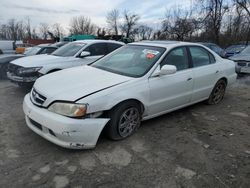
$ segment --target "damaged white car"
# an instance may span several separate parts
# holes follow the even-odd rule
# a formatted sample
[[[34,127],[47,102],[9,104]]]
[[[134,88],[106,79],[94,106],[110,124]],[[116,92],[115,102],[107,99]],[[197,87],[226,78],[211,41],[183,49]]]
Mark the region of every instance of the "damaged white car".
[[[236,76],[234,63],[229,60],[223,59],[215,53],[207,48],[198,44],[178,42],[149,41],[145,42],[133,43],[123,47],[91,65],[73,68],[50,74],[40,78],[36,81],[31,92],[25,96],[23,107],[28,127],[41,136],[50,141],[62,147],[76,149],[85,149],[95,147],[101,132],[105,129],[107,135],[114,140],[118,140],[126,138],[133,134],[139,127],[142,120],[146,120],[184,107],[205,100],[210,104],[217,104],[222,100],[227,86],[235,82]]]

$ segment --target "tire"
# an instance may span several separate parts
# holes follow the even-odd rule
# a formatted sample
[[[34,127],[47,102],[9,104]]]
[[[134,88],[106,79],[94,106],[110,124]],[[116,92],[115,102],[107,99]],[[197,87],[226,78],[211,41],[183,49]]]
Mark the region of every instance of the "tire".
[[[207,101],[206,100],[207,104],[212,105],[220,103],[224,97],[225,91],[226,91],[226,87],[227,85],[225,80],[219,80],[214,87],[210,95],[208,100]]]
[[[1,65],[0,66],[0,79],[6,79],[7,77],[7,65],[9,64],[6,63]]]
[[[113,140],[121,140],[126,138],[130,136],[135,133],[140,126],[141,122],[141,113],[142,115],[141,109],[139,104],[133,101],[129,101],[127,102],[122,103],[114,108],[110,111],[109,110],[108,115],[110,119],[110,121],[106,128],[106,132],[108,137]]]

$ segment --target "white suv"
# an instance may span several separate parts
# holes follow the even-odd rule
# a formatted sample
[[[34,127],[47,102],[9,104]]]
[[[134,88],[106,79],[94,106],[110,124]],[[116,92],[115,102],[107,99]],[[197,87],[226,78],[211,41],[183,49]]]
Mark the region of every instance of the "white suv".
[[[33,82],[39,77],[46,74],[67,68],[83,65],[90,64],[106,55],[120,47],[124,45],[124,43],[114,41],[100,40],[83,40],[81,41],[77,41],[67,44],[53,52],[51,55],[45,55],[47,54],[40,55],[21,58],[13,61],[9,65],[7,75],[10,80],[21,85],[25,85]]]

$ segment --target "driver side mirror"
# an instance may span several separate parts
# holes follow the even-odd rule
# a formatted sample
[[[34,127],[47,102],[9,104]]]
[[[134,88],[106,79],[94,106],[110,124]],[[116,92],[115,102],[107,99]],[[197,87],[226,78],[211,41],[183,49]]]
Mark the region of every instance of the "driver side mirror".
[[[160,75],[166,75],[175,74],[177,70],[176,66],[172,65],[164,65],[160,70]]]
[[[81,58],[86,57],[91,55],[90,52],[86,51],[82,51],[80,55]]]
[[[161,67],[161,70],[160,68],[152,74],[152,77],[155,77],[163,75],[168,75],[175,74],[177,70],[176,66],[172,65],[165,65]]]

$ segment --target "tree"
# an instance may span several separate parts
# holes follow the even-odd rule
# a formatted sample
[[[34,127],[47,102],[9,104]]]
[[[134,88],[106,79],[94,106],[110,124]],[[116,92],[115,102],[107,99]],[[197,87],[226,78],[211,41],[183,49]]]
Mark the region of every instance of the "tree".
[[[90,18],[82,16],[78,16],[80,17],[73,17],[71,20],[70,25],[70,29],[69,29],[71,34],[83,34],[94,35],[96,33],[96,29],[97,27],[92,22]]]
[[[47,39],[49,29],[49,25],[46,23],[40,23],[39,27],[39,31],[43,39]]]
[[[134,31],[134,29],[138,22],[140,18],[139,15],[132,13],[128,12],[130,11],[125,10],[124,13],[124,20],[122,26],[121,24],[121,29],[123,33],[125,33],[127,38],[131,37],[130,36]]]
[[[192,13],[185,10],[180,7],[175,7],[166,11],[165,17],[162,23],[162,29],[165,34],[165,36],[171,39],[179,40],[181,41],[185,40],[189,38],[190,39],[193,33],[198,29],[199,29],[199,20],[193,17],[192,18]]]
[[[110,30],[114,32],[115,35],[118,35],[119,34],[118,29],[119,23],[119,19],[120,15],[118,10],[116,9],[115,9],[111,10],[111,11],[107,13],[106,20],[107,23]]]
[[[54,36],[54,37],[59,38],[63,36],[64,34],[64,28],[58,23],[56,23],[52,25],[52,32]]]
[[[31,28],[30,19],[31,18],[27,17],[26,22],[26,34],[27,38],[32,38]]]
[[[139,26],[136,30],[137,31],[135,31],[138,36],[138,39],[141,40],[149,40],[151,37],[153,30],[154,29],[146,25],[144,25],[143,24]]]
[[[214,37],[212,38],[215,41],[213,42],[219,43],[220,41],[220,31],[222,26],[222,22],[224,14],[228,11],[228,7],[226,3],[226,0],[201,0],[202,10],[202,12],[205,12],[205,18],[203,21],[207,33]]]
[[[246,40],[246,42],[247,40],[246,45],[248,45],[248,41],[250,40],[250,0],[235,0],[235,2],[238,6],[238,7],[243,9],[246,13],[247,16],[246,17],[248,21],[247,25],[248,25],[247,31],[247,35]]]

